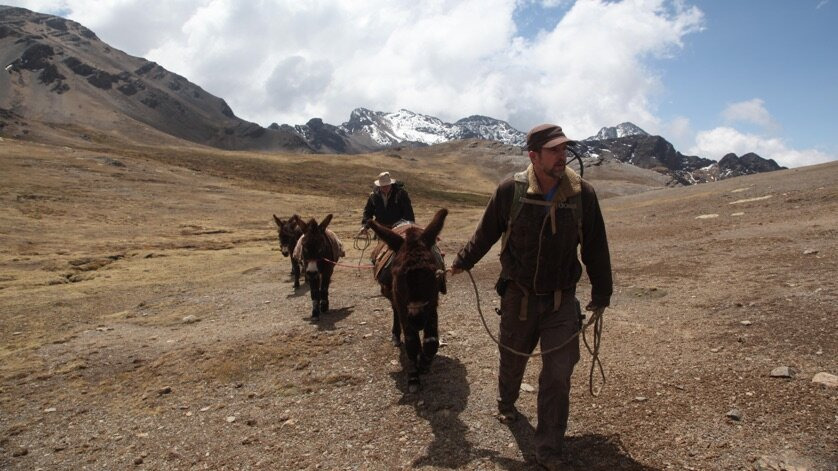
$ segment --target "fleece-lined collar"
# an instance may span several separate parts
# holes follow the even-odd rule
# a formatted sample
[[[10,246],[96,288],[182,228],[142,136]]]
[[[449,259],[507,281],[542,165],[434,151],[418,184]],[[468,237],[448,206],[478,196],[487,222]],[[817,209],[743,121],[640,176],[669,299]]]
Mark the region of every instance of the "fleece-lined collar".
[[[562,193],[565,197],[575,196],[581,192],[581,178],[572,168],[566,167],[563,177],[559,180],[559,187],[558,191]],[[532,163],[527,168],[526,172],[528,184],[527,194],[546,194],[546,192],[541,190],[536,177]]]

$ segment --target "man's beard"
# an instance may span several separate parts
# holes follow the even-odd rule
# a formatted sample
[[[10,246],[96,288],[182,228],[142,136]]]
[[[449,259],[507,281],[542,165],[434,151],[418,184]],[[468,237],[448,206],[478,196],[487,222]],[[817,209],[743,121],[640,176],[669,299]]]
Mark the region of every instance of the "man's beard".
[[[551,177],[556,179],[560,179],[564,176],[565,172],[566,165],[559,166],[561,167],[555,166],[551,167],[544,172]]]

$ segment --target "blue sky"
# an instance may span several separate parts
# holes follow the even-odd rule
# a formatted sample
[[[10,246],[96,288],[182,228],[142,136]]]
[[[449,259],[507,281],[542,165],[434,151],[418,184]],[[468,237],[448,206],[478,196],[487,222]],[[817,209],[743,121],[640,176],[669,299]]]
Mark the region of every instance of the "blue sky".
[[[451,122],[476,113],[505,120],[522,131],[543,122],[559,123],[574,139],[593,135],[602,127],[630,121],[652,133],[664,136],[682,152],[719,160],[726,152],[754,152],[790,167],[838,159],[838,52],[838,0],[430,0],[325,0],[302,2],[295,0],[178,0],[166,3],[149,0],[19,0],[10,4],[67,17],[86,25],[113,47],[157,62],[226,100],[238,116],[265,125],[276,123],[301,124],[316,116],[336,125],[348,120],[352,108],[363,107],[386,112],[404,108]]]

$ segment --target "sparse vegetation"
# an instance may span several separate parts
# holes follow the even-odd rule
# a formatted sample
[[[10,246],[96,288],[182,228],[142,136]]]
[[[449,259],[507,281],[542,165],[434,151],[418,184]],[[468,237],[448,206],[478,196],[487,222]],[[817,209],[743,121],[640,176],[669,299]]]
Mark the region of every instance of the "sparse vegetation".
[[[278,250],[272,215],[335,216],[331,226],[344,240],[348,264],[367,261],[351,246],[367,191],[381,168],[406,182],[421,222],[442,205],[451,210],[440,242],[449,259],[468,239],[497,180],[491,165],[453,150],[401,150],[402,160],[384,155],[330,156],[226,152],[210,149],[115,145],[111,135],[91,133],[83,147],[50,146],[5,139],[0,150],[1,197],[0,242],[0,469],[154,468],[375,469],[532,469],[535,396],[524,390],[518,405],[525,417],[512,429],[494,419],[497,352],[477,317],[472,288],[465,276],[451,278],[439,309],[443,345],[419,394],[408,394],[403,372],[405,358],[389,344],[391,314],[368,270],[339,268],[331,289],[332,310],[316,325],[309,324],[309,293],[292,290],[287,261]],[[575,375],[568,445],[577,469],[749,469],[756,463],[782,463],[812,469],[834,468],[834,390],[811,382],[814,373],[837,371],[835,330],[827,327],[836,302],[836,263],[836,164],[606,199],[602,202],[614,261],[616,292],[606,315],[602,353],[608,381],[598,399],[587,396],[588,358],[584,355]],[[474,270],[485,313],[491,312],[498,267],[493,254]],[[616,166],[593,184],[617,189],[642,185],[620,178]],[[790,366],[797,376],[785,380],[768,376],[776,366]],[[537,388],[536,368],[529,368],[524,382]],[[774,195],[731,207],[730,200]],[[583,283],[577,293],[584,303],[589,288]],[[496,332],[496,316],[487,313],[487,321]],[[737,407],[739,421],[725,416]]]

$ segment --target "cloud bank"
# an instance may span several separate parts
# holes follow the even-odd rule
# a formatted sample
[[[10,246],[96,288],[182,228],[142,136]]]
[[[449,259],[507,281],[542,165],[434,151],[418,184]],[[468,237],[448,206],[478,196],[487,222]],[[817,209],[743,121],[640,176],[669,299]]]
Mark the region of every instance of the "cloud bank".
[[[452,121],[476,113],[504,119],[523,131],[545,120],[562,123],[571,135],[583,137],[596,133],[603,124],[631,120],[642,127],[657,128],[655,97],[663,87],[657,72],[648,65],[651,60],[676,54],[686,36],[702,29],[703,15],[697,8],[662,0],[628,0],[618,3],[595,0],[575,2],[554,28],[538,32],[518,30],[513,19],[516,9],[528,8],[533,3],[519,0],[476,0],[425,2],[394,0],[300,2],[296,0],[235,1],[231,0],[182,0],[163,4],[146,0],[114,0],[106,7],[94,0],[35,0],[16,3],[35,10],[62,14],[84,24],[113,46],[157,62],[226,100],[238,116],[266,125],[272,122],[298,124],[316,116],[333,123],[345,122],[351,110],[360,106],[391,112],[403,108]],[[568,8],[568,2],[546,1],[540,7]]]

